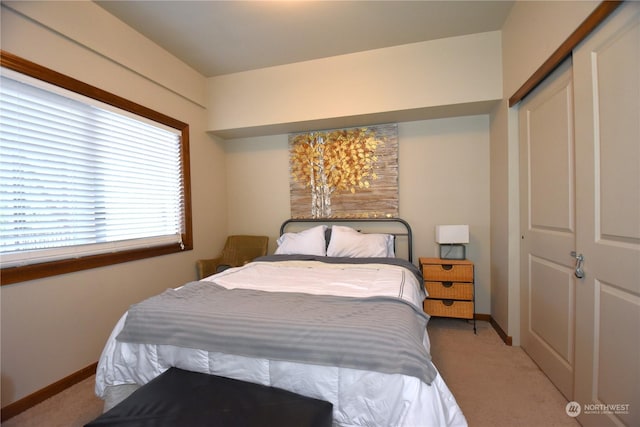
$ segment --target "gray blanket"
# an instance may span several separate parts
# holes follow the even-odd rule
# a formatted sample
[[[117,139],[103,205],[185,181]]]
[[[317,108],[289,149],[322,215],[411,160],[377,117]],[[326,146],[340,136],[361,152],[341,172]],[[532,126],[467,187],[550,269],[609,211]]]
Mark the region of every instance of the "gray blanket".
[[[392,297],[353,298],[299,293],[269,292],[246,289],[229,290],[210,282],[192,282],[177,290],[171,289],[130,307],[123,330],[117,337],[119,341],[160,345],[164,344],[244,356],[330,366],[335,366],[417,377],[429,385],[437,374],[423,343],[428,316],[408,302]]]

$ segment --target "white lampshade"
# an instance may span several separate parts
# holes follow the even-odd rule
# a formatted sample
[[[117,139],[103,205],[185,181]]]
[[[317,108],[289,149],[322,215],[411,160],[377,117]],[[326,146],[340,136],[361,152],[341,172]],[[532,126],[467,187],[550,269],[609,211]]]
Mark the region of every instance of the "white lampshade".
[[[435,228],[435,241],[440,244],[464,244],[469,243],[469,225],[437,225]]]

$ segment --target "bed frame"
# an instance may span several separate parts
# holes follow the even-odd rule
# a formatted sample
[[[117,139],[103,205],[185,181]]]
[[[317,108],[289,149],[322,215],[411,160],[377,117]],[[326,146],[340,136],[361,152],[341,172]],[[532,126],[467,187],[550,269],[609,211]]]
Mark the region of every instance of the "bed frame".
[[[398,243],[398,237],[401,237],[400,241],[405,241],[407,249],[407,258],[409,262],[413,262],[412,249],[412,231],[408,222],[400,218],[321,218],[315,219],[291,218],[284,221],[280,228],[280,235],[283,235],[288,227],[293,224],[300,223],[309,223],[330,225],[334,223],[348,223],[356,228],[363,224],[371,225],[376,229],[370,232],[391,234],[395,236],[395,242]],[[387,231],[390,229],[396,229],[400,228],[400,231]]]

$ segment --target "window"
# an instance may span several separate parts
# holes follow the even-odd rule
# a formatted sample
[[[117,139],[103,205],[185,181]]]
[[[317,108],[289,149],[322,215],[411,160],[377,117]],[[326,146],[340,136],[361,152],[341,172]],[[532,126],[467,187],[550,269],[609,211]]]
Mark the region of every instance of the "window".
[[[188,162],[188,125],[88,85],[3,52],[0,88],[0,248],[3,284],[10,283],[174,252],[192,248]]]

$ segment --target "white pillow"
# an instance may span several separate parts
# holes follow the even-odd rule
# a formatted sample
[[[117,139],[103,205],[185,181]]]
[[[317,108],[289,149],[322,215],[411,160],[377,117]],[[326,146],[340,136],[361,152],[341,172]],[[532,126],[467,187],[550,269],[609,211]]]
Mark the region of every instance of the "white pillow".
[[[327,251],[327,256],[336,257],[395,257],[394,248],[394,236],[389,234],[371,234],[361,233],[351,227],[337,226],[333,225],[331,232],[331,239]]]
[[[326,256],[326,244],[325,235],[326,225],[321,225],[296,233],[284,233],[277,241],[278,246],[274,254],[289,255],[296,254]]]

